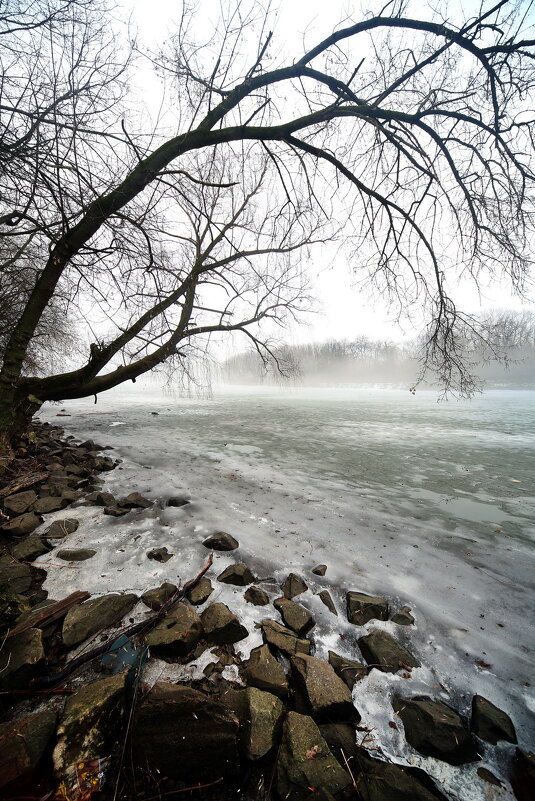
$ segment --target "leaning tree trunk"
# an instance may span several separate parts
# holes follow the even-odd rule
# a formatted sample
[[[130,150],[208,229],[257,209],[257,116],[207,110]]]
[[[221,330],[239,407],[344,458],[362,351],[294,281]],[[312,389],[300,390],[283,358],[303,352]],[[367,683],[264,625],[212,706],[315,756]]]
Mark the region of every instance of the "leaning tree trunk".
[[[0,382],[0,477],[7,470],[14,457],[14,450],[18,439],[30,430],[32,417],[42,404],[37,397],[6,386]]]

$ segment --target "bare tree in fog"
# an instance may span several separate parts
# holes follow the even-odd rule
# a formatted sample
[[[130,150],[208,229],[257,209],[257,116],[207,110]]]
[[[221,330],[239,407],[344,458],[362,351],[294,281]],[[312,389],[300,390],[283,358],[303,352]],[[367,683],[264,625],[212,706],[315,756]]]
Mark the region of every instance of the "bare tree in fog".
[[[5,0],[0,17],[0,36],[9,55],[3,63],[1,154],[8,176],[0,207],[1,231],[22,247],[30,236],[39,252],[34,285],[5,342],[0,377],[0,428],[4,449],[43,401],[92,395],[136,377],[171,358],[184,365],[195,339],[217,331],[242,331],[263,352],[258,325],[265,317],[280,321],[299,312],[305,292],[300,263],[302,249],[344,232],[352,269],[363,269],[401,311],[418,304],[429,316],[421,371],[436,370],[445,385],[469,394],[474,388],[459,345],[458,332],[474,325],[453,303],[449,289],[466,273],[477,282],[482,270],[506,277],[520,290],[526,277],[533,208],[533,124],[529,99],[534,80],[534,41],[526,31],[528,3],[482,3],[479,14],[461,21],[430,14],[413,18],[408,3],[392,0],[376,13],[348,20],[318,43],[288,57],[277,56],[268,11],[255,1],[228,4],[211,35],[195,42],[195,18],[185,12],[175,37],[155,60],[158,68],[175,86],[178,129],[171,134],[137,129],[123,111],[125,57],[118,55],[109,34],[111,17],[102,3],[56,1],[37,19],[36,4]],[[99,319],[99,331],[78,368],[42,377],[23,373],[28,351],[45,312],[58,294]]]

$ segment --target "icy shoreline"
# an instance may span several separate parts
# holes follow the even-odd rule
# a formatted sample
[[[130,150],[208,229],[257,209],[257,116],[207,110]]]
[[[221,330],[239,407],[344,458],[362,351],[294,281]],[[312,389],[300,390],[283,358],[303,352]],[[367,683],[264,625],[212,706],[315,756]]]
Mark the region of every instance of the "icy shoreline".
[[[505,593],[516,593],[514,588],[501,589],[499,579],[484,579],[454,553],[448,554],[448,572],[462,588],[468,604],[479,603],[482,613],[439,608],[444,591],[435,587],[427,598],[419,581],[393,567],[398,563],[409,565],[411,550],[417,543],[420,571],[431,565],[431,574],[446,586],[447,576],[437,576],[435,552],[426,546],[417,523],[403,532],[395,519],[381,518],[350,508],[355,499],[346,499],[332,482],[323,494],[295,479],[289,483],[287,473],[267,471],[255,459],[255,447],[236,442],[223,450],[212,450],[174,432],[171,441],[152,442],[159,449],[159,466],[151,465],[147,443],[160,430],[169,435],[169,420],[181,418],[197,405],[187,401],[171,409],[168,399],[147,398],[137,402],[101,404],[101,409],[68,404],[77,417],[60,421],[80,438],[91,434],[113,444],[124,463],[107,477],[106,488],[118,495],[135,488],[155,499],[181,490],[192,502],[178,510],[159,508],[132,521],[101,519],[87,510],[81,528],[67,545],[97,548],[97,556],[77,570],[77,581],[100,593],[121,589],[140,592],[159,582],[192,576],[199,566],[198,543],[216,528],[230,529],[240,537],[243,557],[258,576],[271,576],[279,584],[288,570],[305,571],[318,561],[330,561],[326,582],[341,609],[344,589],[354,588],[367,593],[386,592],[398,606],[408,602],[416,616],[417,649],[430,671],[414,689],[416,695],[440,684],[442,697],[467,714],[472,693],[484,694],[512,714],[525,748],[533,743],[533,721],[522,681],[529,681],[530,660],[519,639],[510,633],[502,645],[486,633],[504,619],[503,603],[491,603]],[[393,694],[395,681],[372,672],[359,689],[358,706],[387,756],[413,764],[430,763],[402,746],[377,700]],[[347,646],[346,656],[351,659],[356,637],[350,626],[339,618],[335,630],[314,595],[303,602],[317,616],[316,653],[325,658],[328,650]],[[471,780],[471,768],[452,770],[439,763],[427,768],[454,797],[481,799],[480,783]],[[219,587],[217,599],[238,610],[251,634],[242,656],[261,643],[260,634],[253,626],[259,620],[235,589]],[[175,559],[161,566],[150,564],[150,575],[146,571],[145,551],[165,544],[180,560],[178,572]],[[52,596],[61,597],[69,571],[50,570],[46,586]],[[344,548],[338,533],[346,523],[360,532],[356,553]],[[498,748],[486,765],[498,775],[506,762],[507,748]],[[218,555],[217,571],[231,563],[228,556]],[[525,634],[525,621],[519,616],[511,625]],[[148,438],[139,441],[139,425],[148,426]],[[392,553],[387,563],[380,552],[384,545]],[[475,623],[480,614],[485,616],[483,628]],[[478,659],[492,667],[483,669],[474,662]],[[320,529],[321,537],[302,529]],[[168,668],[162,668],[162,677],[171,678]],[[377,624],[389,631],[392,623]],[[48,411],[51,420],[57,410]]]

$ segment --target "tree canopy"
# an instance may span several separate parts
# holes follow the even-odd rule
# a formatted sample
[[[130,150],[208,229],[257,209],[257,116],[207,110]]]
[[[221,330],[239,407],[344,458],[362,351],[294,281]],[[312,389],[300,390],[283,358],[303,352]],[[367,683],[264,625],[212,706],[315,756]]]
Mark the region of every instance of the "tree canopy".
[[[224,331],[243,331],[260,351],[269,347],[257,326],[266,319],[282,323],[308,306],[305,258],[325,241],[343,242],[349,268],[366,275],[402,313],[417,304],[428,314],[421,371],[436,370],[444,384],[469,394],[474,384],[461,355],[458,332],[476,324],[454,302],[452,290],[462,276],[506,276],[517,291],[525,289],[530,267],[529,245],[533,230],[533,127],[534,43],[527,2],[484,2],[465,18],[430,11],[413,16],[411,3],[393,0],[356,19],[347,18],[315,44],[289,54],[278,49],[270,9],[253,0],[229,4],[202,42],[186,5],[171,40],[150,60],[168,86],[175,122],[143,131],[129,105],[128,76],[136,66],[130,49],[115,42],[112,10],[104,0],[52,0],[44,6],[25,0],[5,0],[0,5],[0,40],[3,46],[0,106],[0,157],[4,174],[0,210],[4,277],[11,264],[32,262],[23,301],[2,341],[0,425],[5,441],[41,402],[97,394],[173,358],[184,368],[199,336]],[[56,373],[41,364],[40,375],[28,373],[28,351],[58,299],[94,328],[77,365]]]

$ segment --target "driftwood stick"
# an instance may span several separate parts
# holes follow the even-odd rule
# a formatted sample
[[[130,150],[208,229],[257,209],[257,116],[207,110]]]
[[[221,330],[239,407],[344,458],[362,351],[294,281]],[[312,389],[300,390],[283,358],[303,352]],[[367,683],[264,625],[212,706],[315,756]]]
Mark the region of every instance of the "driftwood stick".
[[[30,628],[41,628],[64,616],[71,607],[84,601],[90,597],[90,593],[85,591],[76,591],[65,598],[37,612],[22,623],[7,632],[4,639],[8,639]]]
[[[195,586],[212,565],[213,556],[211,553],[200,572],[172,595],[152,617],[134,624],[116,633],[101,645],[84,653],[73,659],[59,672],[50,676],[36,677],[30,683],[30,687],[36,689],[55,686],[63,682],[76,670],[81,666],[107,652],[111,644],[121,635],[130,637],[149,630],[170,611],[170,610],[189,590]]]
[[[2,489],[0,489],[0,498],[7,497],[20,491],[28,488],[40,482],[44,481],[48,478],[49,474],[48,472],[39,472],[41,473],[34,472],[13,481]]]

